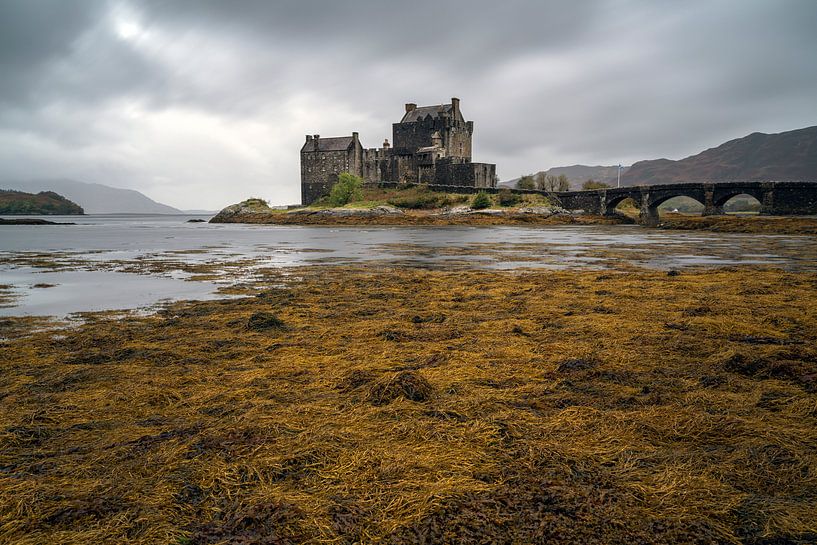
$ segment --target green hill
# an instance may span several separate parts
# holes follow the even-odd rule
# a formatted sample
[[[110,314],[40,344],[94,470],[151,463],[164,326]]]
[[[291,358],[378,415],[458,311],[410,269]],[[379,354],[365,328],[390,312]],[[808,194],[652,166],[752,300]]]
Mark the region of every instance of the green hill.
[[[11,215],[79,215],[84,214],[84,209],[75,203],[56,193],[49,191],[43,191],[36,194],[10,190],[0,190],[0,214]]]

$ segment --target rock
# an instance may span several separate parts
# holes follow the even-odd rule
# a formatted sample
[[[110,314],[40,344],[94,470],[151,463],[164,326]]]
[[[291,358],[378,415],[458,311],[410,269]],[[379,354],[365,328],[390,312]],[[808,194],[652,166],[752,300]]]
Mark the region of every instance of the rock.
[[[220,211],[217,215],[210,219],[210,223],[223,223],[240,222],[245,220],[249,217],[256,216],[264,216],[274,213],[263,200],[257,199],[249,199],[240,203],[229,206]]]
[[[545,215],[549,216],[553,214],[549,207],[539,206],[529,206],[517,209],[516,213],[525,214],[532,214]]]
[[[207,221],[207,220],[196,218],[198,219],[191,219],[187,220],[187,223],[203,223]]]
[[[522,214],[540,215],[542,216],[549,217],[555,215],[569,214],[572,212],[557,206],[530,206],[517,209],[515,213]]]
[[[475,215],[487,215],[489,216],[504,215],[506,214],[505,210],[499,209],[493,209],[490,208],[486,209],[475,210],[469,213]]]
[[[472,213],[473,209],[468,206],[461,205],[459,206],[449,207],[443,208],[440,212],[434,215],[444,216],[461,215]]]
[[[286,215],[306,216],[315,214],[321,211],[320,210],[304,208],[298,208],[285,212],[288,214]]]
[[[371,209],[385,215],[404,215],[405,213],[404,211],[396,207],[388,205],[381,205]]]
[[[341,217],[374,217],[390,215],[404,215],[403,211],[395,207],[386,205],[381,205],[370,209],[342,208],[334,208],[319,210],[314,213],[322,216]]]

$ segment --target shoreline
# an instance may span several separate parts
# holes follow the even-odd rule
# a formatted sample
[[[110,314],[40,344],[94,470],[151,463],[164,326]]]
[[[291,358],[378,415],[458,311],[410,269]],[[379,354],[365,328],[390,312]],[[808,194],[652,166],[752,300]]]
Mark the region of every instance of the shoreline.
[[[632,213],[612,216],[602,216],[571,212],[553,207],[534,207],[526,209],[454,210],[441,209],[425,210],[403,210],[389,206],[379,206],[372,208],[304,208],[285,211],[266,208],[242,207],[243,203],[226,208],[209,220],[209,223],[232,223],[264,225],[386,226],[495,226],[602,225],[635,224],[650,229],[700,230],[706,231],[729,233],[807,235],[817,235],[817,217],[779,216],[741,216],[737,215],[697,216],[672,213],[662,215],[658,225],[651,227],[639,223]]]

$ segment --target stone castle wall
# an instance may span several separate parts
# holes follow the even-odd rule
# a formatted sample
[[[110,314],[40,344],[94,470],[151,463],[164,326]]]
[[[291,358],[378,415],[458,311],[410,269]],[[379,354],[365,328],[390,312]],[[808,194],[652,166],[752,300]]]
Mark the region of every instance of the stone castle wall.
[[[318,136],[308,136],[301,153],[302,204],[309,204],[328,193],[341,172],[349,172],[370,183],[386,180],[402,183],[424,183],[449,186],[469,186],[479,188],[495,187],[495,165],[471,162],[473,122],[464,120],[459,110],[459,100],[453,97],[451,105],[426,107],[415,113],[416,105],[407,103],[406,121],[393,124],[393,147],[363,149],[355,132],[352,136],[319,140]],[[344,150],[337,149],[340,145],[345,146]]]
[[[435,171],[434,184],[444,186],[469,186],[477,188],[491,188],[495,186],[496,170],[495,165],[491,164],[466,162],[459,162],[455,160],[447,159],[442,159],[437,162]]]

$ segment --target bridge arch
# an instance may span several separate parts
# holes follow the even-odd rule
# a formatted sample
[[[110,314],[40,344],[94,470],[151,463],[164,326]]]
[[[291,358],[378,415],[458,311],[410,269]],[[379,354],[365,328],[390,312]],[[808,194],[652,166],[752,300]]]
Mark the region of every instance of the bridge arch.
[[[718,192],[720,193],[716,196],[713,195],[713,204],[718,207],[723,207],[727,202],[735,197],[742,195],[747,195],[762,203],[763,199],[763,192],[754,190],[741,190],[737,189],[735,190]]]
[[[715,202],[715,206],[719,213],[727,213],[727,209],[730,202],[740,197],[749,198],[751,206],[759,213],[763,206],[762,195],[758,196],[745,192],[741,192],[723,198]]]
[[[646,203],[642,203],[641,210],[641,221],[649,225],[656,225],[659,220],[659,214],[658,207],[665,202],[676,197],[685,197],[690,198],[700,203],[704,208],[704,214],[707,214],[707,194],[702,184],[679,184],[674,186],[652,186],[646,197]]]
[[[631,199],[635,202],[636,208],[641,208],[641,192],[638,190],[631,189],[627,191],[622,191],[606,192],[603,196],[603,208],[605,215],[615,215],[618,213],[616,209],[622,202],[628,199]]]

